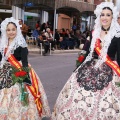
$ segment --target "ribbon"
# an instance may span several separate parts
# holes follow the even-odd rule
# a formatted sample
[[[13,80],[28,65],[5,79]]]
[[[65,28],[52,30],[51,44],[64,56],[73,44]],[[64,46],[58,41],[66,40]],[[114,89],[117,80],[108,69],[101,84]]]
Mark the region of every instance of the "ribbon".
[[[39,90],[38,81],[35,71],[34,72],[33,68],[31,68],[29,74],[30,72],[32,83],[32,85],[31,86],[27,85],[26,86],[30,91],[34,98],[35,103],[37,107],[39,114],[41,117],[42,109],[41,94]],[[11,64],[13,66],[18,69],[21,69],[22,67],[22,66],[16,59],[13,55],[10,55],[8,59],[8,60]]]
[[[108,55],[107,55],[105,63],[109,66],[116,72],[119,77],[120,75],[120,69],[118,65],[112,61]],[[95,47],[95,50],[98,55],[99,57],[100,55],[101,48],[100,45],[100,41],[101,40],[97,39]]]

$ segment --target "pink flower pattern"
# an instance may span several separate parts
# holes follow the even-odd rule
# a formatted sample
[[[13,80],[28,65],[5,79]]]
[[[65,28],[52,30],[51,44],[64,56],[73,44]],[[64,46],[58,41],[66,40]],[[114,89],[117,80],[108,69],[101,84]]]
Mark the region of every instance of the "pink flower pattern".
[[[47,99],[46,94],[43,87],[41,82],[39,78],[36,73],[36,75],[38,80],[39,89],[41,93],[42,109],[42,114],[43,115],[39,116],[37,108],[35,103],[34,98],[28,88],[27,91],[29,94],[28,98],[29,100],[29,104],[28,106],[24,106],[22,105],[20,95],[21,97],[21,85],[18,83],[14,84],[16,85],[11,84],[11,86],[7,87],[4,88],[4,87],[0,89],[0,120],[42,120],[43,117],[50,117],[51,115],[49,105]],[[4,76],[4,74],[0,71],[1,74],[0,79],[0,83],[3,79],[3,77],[10,78],[10,74],[8,74]],[[9,69],[6,69],[7,67],[6,65],[6,68],[5,68],[7,72],[5,74],[9,72]],[[6,80],[6,82],[5,80],[6,84],[8,79],[4,79]],[[8,82],[12,80],[10,79],[10,80]]]
[[[87,91],[82,87],[80,87],[78,82],[77,81],[77,76],[76,78],[77,71],[71,75],[71,76],[61,91],[56,102],[53,113],[52,114],[52,120],[120,120],[120,88],[115,85],[115,81],[116,82],[120,81],[120,79],[114,72],[113,79],[110,83],[109,81],[109,85],[102,90],[98,90],[95,92],[90,91],[92,90]]]

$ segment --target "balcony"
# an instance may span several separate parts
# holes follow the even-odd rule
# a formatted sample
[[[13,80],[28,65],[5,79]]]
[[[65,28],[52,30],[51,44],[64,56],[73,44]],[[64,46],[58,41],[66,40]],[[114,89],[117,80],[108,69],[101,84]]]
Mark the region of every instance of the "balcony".
[[[95,7],[95,5],[87,2],[84,2],[84,0],[56,0],[56,9],[67,6],[70,7],[75,8],[81,12],[86,11],[94,11]]]
[[[58,9],[66,6],[69,7],[75,8],[79,10],[80,12],[85,11],[94,11],[95,7],[95,5],[90,2],[92,0],[87,0],[87,3],[86,1],[85,3],[86,0],[29,0],[29,4],[30,2],[34,4],[35,5],[30,7],[33,8],[39,8],[45,6],[44,8],[46,9],[48,7],[52,9],[54,9],[56,6],[56,9]],[[27,4],[28,0],[23,0],[25,1],[21,0],[17,1],[19,0],[13,0],[12,3],[12,4],[22,7],[25,5],[26,2]]]
[[[26,7],[26,9],[41,9],[46,11],[53,10],[56,8],[57,9],[65,7],[75,8],[79,11],[81,12],[86,11],[94,11],[95,7],[95,5],[90,2],[94,0],[29,0],[29,4],[33,5],[31,6],[25,6],[27,2],[28,4],[28,0],[0,0],[0,4],[5,5],[12,5],[16,6],[21,7],[21,8]]]

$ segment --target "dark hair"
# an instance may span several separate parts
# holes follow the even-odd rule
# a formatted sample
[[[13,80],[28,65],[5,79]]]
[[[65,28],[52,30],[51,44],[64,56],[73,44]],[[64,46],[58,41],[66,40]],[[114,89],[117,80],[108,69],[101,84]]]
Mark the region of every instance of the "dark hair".
[[[111,11],[113,15],[113,12],[111,8],[109,7],[104,7],[103,10],[107,9]]]
[[[23,22],[22,18],[21,20],[20,18],[19,21]]]
[[[17,25],[13,22],[8,22],[7,27],[9,24],[13,24],[17,29]]]

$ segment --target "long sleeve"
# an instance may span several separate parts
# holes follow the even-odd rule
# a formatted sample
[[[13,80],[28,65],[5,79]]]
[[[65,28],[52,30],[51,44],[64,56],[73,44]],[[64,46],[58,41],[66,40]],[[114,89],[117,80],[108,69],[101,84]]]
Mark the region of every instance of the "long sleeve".
[[[120,38],[118,38],[117,43],[117,62],[120,67]]]
[[[28,51],[27,47],[23,48],[22,47],[18,47],[14,52],[14,55],[17,60],[22,62],[22,66],[24,67],[28,67]],[[29,78],[25,78],[23,82],[29,85],[31,85],[31,81],[29,76],[29,72],[28,75]]]
[[[27,47],[23,48],[22,47],[18,47],[14,52],[14,54],[13,54],[17,60],[22,62],[22,66],[25,67],[29,66],[28,65],[28,51]]]
[[[110,45],[108,49],[108,56],[112,59],[110,60],[115,60],[115,58],[117,61],[117,62],[120,67],[120,38],[118,38],[114,37],[112,40]],[[116,58],[116,54],[117,56],[117,60]]]
[[[26,48],[21,48],[21,59],[23,67],[27,67],[28,65],[28,49]]]

